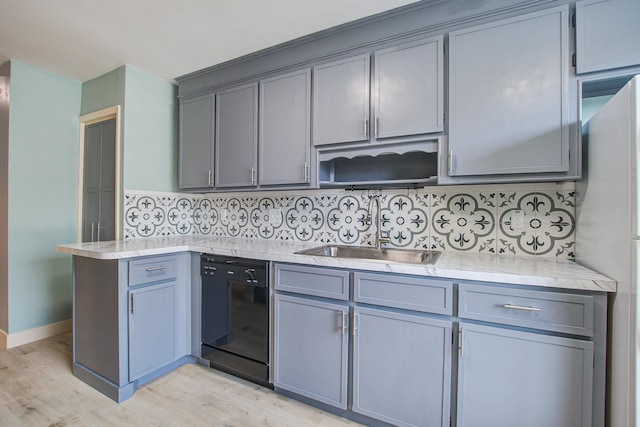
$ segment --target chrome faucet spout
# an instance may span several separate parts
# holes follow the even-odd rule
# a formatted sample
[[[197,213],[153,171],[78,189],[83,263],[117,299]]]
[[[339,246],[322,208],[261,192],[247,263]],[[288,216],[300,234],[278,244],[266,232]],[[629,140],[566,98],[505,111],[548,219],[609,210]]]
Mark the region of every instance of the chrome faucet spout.
[[[381,203],[378,195],[370,196],[370,199],[368,207],[367,224],[372,225],[373,223],[373,204],[375,203],[377,207],[376,212],[376,229],[374,245],[375,245],[376,249],[381,249],[383,244],[390,243],[391,239],[387,236],[382,237],[382,232]]]

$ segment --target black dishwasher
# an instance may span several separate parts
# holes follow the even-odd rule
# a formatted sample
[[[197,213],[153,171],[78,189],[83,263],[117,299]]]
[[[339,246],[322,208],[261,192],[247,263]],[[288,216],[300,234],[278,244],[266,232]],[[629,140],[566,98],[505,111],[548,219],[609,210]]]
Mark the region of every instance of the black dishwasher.
[[[201,327],[202,357],[208,360],[213,367],[264,386],[273,387],[269,382],[269,297],[267,279],[268,265],[266,261],[202,254],[201,259],[202,299],[202,322]]]

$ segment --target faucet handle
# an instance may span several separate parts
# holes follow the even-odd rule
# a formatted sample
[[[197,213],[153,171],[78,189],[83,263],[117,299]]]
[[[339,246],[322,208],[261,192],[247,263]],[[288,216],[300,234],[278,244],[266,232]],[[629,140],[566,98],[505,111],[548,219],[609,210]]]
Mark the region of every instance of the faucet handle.
[[[390,232],[382,232],[381,230],[378,240],[380,244],[386,244],[391,243],[391,239],[389,233]],[[383,233],[386,233],[386,235],[383,235]]]

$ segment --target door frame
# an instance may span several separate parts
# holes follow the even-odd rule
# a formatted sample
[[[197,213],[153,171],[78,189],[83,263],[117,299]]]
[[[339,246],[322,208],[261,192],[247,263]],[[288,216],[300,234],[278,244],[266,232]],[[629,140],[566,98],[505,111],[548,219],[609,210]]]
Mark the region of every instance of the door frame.
[[[83,200],[84,174],[84,158],[85,134],[86,126],[108,120],[115,119],[116,123],[115,140],[115,239],[120,241],[121,233],[121,201],[122,197],[121,176],[121,105],[117,105],[83,115],[79,116],[80,128],[79,157],[78,203],[78,218],[77,237],[78,243],[82,242]]]

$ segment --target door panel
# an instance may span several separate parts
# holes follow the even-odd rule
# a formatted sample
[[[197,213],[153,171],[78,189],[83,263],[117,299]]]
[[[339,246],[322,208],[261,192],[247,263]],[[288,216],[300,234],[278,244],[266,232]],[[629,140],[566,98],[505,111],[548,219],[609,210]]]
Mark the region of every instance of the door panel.
[[[116,119],[112,119],[90,125],[85,128],[83,175],[82,226],[82,241],[114,240],[116,236],[115,226],[116,222],[115,202],[116,192],[115,184],[116,164]]]

